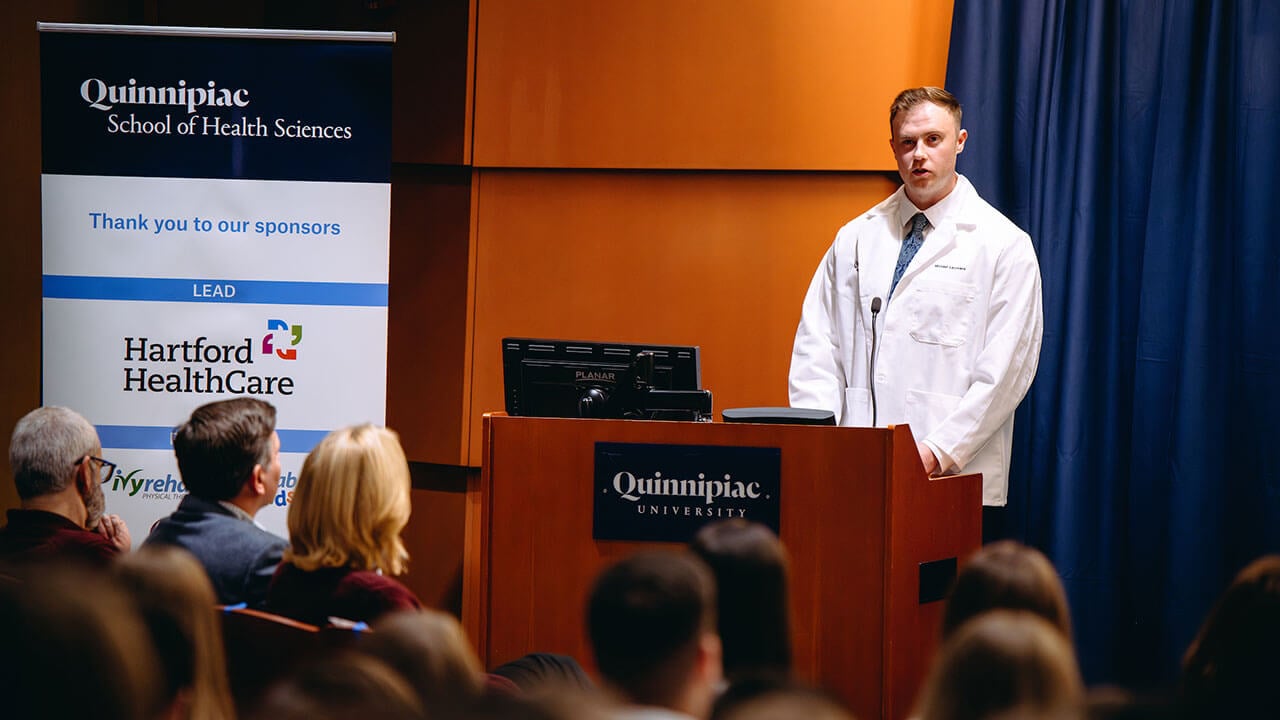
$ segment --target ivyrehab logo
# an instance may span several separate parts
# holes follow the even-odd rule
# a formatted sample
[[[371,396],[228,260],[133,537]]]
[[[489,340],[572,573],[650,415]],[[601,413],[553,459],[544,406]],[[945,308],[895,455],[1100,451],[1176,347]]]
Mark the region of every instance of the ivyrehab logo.
[[[180,478],[169,472],[162,476],[148,474],[143,468],[126,469],[117,467],[115,474],[106,485],[111,493],[123,493],[129,496],[144,499],[168,500],[181,498],[187,491]]]

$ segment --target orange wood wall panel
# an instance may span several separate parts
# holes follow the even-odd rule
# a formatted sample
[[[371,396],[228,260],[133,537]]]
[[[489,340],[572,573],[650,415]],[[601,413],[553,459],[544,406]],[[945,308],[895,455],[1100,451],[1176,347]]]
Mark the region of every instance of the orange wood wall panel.
[[[402,538],[410,555],[409,572],[399,578],[427,606],[456,614],[460,613],[461,561],[463,550],[465,496],[463,492],[448,489],[419,487],[419,475],[429,473],[439,466],[428,467],[415,463],[412,467],[415,485],[411,492],[412,514],[409,522],[402,534]]]
[[[887,107],[903,87],[944,83],[952,10],[952,0],[542,0],[533,2],[479,0],[475,57],[474,163],[484,167],[607,167],[737,169],[889,169]]]
[[[480,170],[476,202],[476,267],[470,465],[480,465],[480,420],[482,412],[504,408],[500,339],[511,336],[701,345],[703,386],[714,391],[715,408],[787,404],[787,377],[792,343],[804,291],[838,227],[891,192],[895,186],[886,174],[613,172],[526,170]]]
[[[387,425],[398,431],[407,456],[413,460],[454,465],[466,465],[469,394],[470,243],[472,171],[465,168],[396,166],[393,176],[389,297],[388,314]]]

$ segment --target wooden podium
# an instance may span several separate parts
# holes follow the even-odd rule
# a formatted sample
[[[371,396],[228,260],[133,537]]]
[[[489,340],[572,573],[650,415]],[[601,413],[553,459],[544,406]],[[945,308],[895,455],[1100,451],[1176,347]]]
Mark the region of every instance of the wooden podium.
[[[906,718],[940,632],[942,601],[921,601],[921,576],[936,590],[937,571],[953,559],[961,562],[981,545],[981,480],[979,474],[927,479],[908,426],[877,429],[743,424],[520,418],[492,412],[483,418],[483,472],[467,488],[464,560],[463,622],[487,668],[536,650],[570,654],[592,669],[583,610],[590,584],[603,565],[639,549],[672,545],[593,540],[593,461],[596,442],[781,448],[781,538],[790,553],[794,663],[798,677],[839,694],[861,720]]]

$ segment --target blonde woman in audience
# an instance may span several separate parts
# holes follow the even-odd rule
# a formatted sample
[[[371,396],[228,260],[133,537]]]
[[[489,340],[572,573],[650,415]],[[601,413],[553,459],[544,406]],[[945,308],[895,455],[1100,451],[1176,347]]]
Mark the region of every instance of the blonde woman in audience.
[[[1055,569],[1049,560],[1039,551],[1011,540],[1004,540],[984,546],[972,556],[957,577],[947,600],[943,621],[943,636],[944,640],[968,620],[984,612],[994,609],[1024,610],[1037,614],[1058,628],[1069,641],[1072,636],[1069,609],[1065,592]]]
[[[460,624],[452,615],[432,610],[397,612],[383,616],[373,627],[374,631],[361,639],[359,650],[380,660],[399,673],[412,686],[426,711],[433,716],[453,716],[478,696],[484,688],[484,670]]]
[[[177,720],[227,720],[234,717],[226,670],[221,632],[213,588],[202,566],[189,552],[173,546],[149,545],[117,562],[115,570],[123,588],[131,594],[149,631],[161,662],[165,695],[170,701],[168,717]]]
[[[288,516],[290,545],[268,591],[267,610],[307,623],[324,626],[330,617],[369,622],[393,610],[421,608],[421,603],[409,589],[389,576],[402,574],[409,556],[399,535],[410,517],[410,479],[407,461],[396,434],[385,428],[367,424],[332,431],[311,451],[303,465]]]
[[[914,717],[920,720],[989,720],[1014,715],[1020,717],[1067,717],[1079,712],[1083,696],[1083,685],[1072,648],[1060,630],[1038,615],[1026,611],[994,610],[978,616],[957,629],[944,643],[934,662],[918,701]]]

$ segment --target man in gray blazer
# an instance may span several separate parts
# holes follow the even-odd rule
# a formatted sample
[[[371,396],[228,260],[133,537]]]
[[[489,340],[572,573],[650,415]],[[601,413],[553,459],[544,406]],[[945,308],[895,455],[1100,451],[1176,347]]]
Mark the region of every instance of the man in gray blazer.
[[[265,600],[267,588],[288,542],[264,529],[253,520],[259,510],[272,502],[280,481],[279,438],[275,431],[276,409],[270,404],[254,398],[236,398],[202,405],[176,432],[173,443],[181,476],[189,494],[182,500],[176,511],[156,524],[144,544],[171,544],[188,550],[203,564],[221,604],[246,603],[249,607],[260,608]]]

